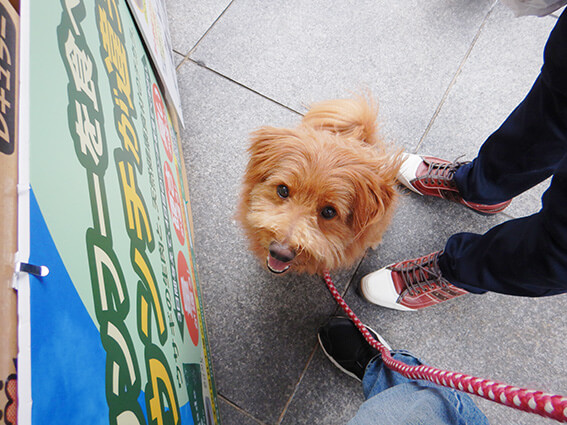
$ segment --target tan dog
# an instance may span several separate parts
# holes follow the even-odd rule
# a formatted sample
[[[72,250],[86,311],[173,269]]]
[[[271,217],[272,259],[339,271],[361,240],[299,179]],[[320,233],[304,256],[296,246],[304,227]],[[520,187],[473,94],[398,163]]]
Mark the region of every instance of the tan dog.
[[[283,273],[291,269],[295,271],[320,274],[324,271],[348,267],[363,257],[367,249],[378,244],[391,219],[396,196],[396,178],[401,162],[401,151],[391,149],[378,137],[376,119],[377,107],[363,97],[333,100],[315,104],[307,113],[298,127],[292,129],[284,128],[262,127],[253,133],[249,151],[250,157],[244,177],[242,194],[238,207],[237,218],[242,224],[253,250],[273,273]]]

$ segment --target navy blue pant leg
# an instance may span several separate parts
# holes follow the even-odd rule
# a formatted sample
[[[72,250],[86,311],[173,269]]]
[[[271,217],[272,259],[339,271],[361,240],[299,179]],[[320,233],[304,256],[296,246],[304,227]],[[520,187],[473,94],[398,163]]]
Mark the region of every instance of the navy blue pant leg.
[[[459,169],[456,176],[457,182],[460,192],[466,200],[479,203],[492,204],[507,201],[551,176],[560,160],[567,152],[567,123],[565,117],[567,105],[567,13],[563,12],[547,41],[544,53],[544,63],[541,73],[523,102],[514,110],[497,131],[492,134],[482,146],[476,159],[471,163]]]
[[[522,296],[544,296],[567,292],[567,11],[559,19],[546,44],[542,72],[524,100],[482,146],[476,159],[458,170],[455,176],[461,194],[467,200],[480,203],[493,204],[510,199],[553,175],[551,185],[542,198],[543,204],[541,211],[531,216],[503,223],[483,235],[464,233],[453,235],[448,241],[439,262],[442,273],[453,284],[475,293],[489,291]]]

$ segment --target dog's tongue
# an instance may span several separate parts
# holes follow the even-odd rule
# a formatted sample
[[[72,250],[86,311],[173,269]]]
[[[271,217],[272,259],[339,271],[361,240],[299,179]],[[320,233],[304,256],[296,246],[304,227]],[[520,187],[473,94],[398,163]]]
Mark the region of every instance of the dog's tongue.
[[[270,271],[274,273],[283,273],[288,270],[290,266],[290,262],[283,262],[279,260],[276,259],[270,255],[268,255],[267,261],[267,265]]]

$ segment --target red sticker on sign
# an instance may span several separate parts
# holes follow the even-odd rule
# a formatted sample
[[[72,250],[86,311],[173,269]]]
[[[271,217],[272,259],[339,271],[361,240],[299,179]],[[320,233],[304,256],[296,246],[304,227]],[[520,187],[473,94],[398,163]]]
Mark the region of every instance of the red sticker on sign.
[[[199,342],[199,327],[197,310],[195,289],[192,281],[191,276],[187,262],[181,250],[178,254],[178,276],[181,292],[182,303],[187,326],[191,339],[194,345],[197,346]]]
[[[180,197],[174,175],[168,162],[164,162],[164,177],[167,197],[172,223],[180,243],[183,246],[185,238],[184,215]]]
[[[173,156],[172,141],[169,128],[165,106],[158,87],[154,82],[153,87],[153,99],[155,112],[156,114],[158,129],[166,154],[170,162],[174,161],[173,160]]]

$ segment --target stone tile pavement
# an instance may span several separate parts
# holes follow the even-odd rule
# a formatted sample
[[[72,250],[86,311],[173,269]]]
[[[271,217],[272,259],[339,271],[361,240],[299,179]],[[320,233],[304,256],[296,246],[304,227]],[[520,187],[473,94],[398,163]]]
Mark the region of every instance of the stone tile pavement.
[[[182,134],[195,226],[196,249],[222,420],[225,425],[287,424],[345,424],[364,400],[359,383],[336,370],[320,352],[316,335],[318,326],[338,310],[320,278],[291,275],[278,278],[271,275],[252,257],[233,217],[245,163],[249,132],[261,125],[294,126],[310,103],[369,89],[379,100],[382,135],[411,152],[433,154],[450,159],[473,159],[481,144],[527,93],[541,66],[543,46],[558,16],[515,18],[507,8],[494,0],[397,0],[300,1],[270,2],[258,0],[166,0],[186,126]],[[537,212],[546,182],[516,199],[508,210],[495,217],[483,217],[460,206],[407,194],[403,196],[392,225],[378,249],[371,251],[357,267],[334,275],[335,281],[361,319],[384,335],[393,347],[410,349],[432,365],[551,392],[567,395],[566,320],[567,296],[527,299],[492,294],[467,296],[420,312],[402,313],[364,303],[353,291],[362,275],[391,262],[441,249],[449,235],[462,231],[482,233],[500,222]],[[545,424],[551,421],[475,398],[492,424]]]

